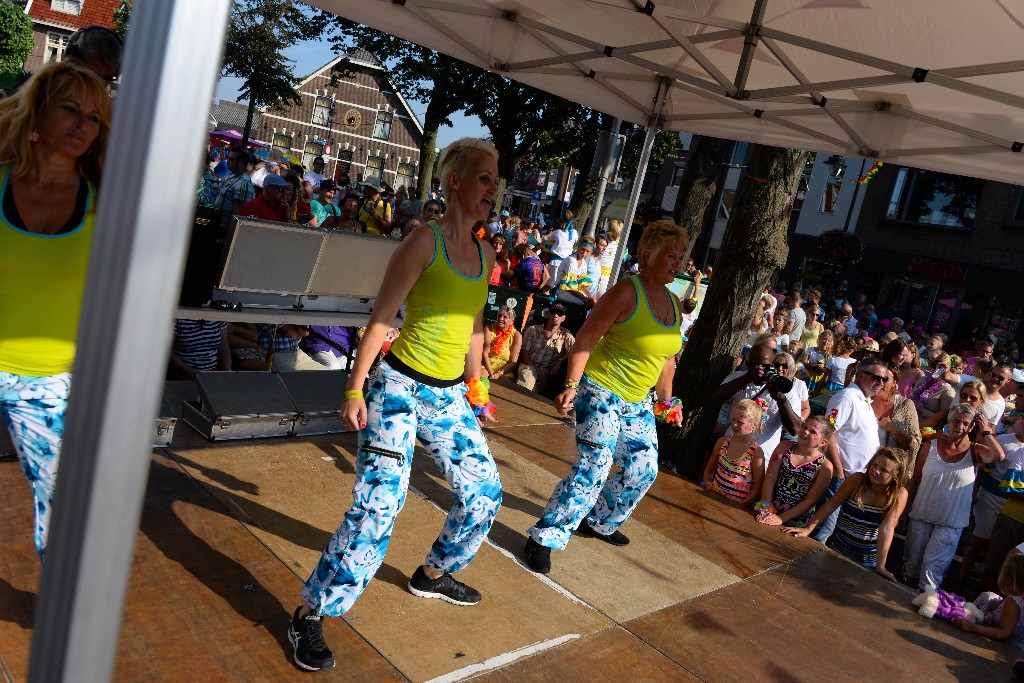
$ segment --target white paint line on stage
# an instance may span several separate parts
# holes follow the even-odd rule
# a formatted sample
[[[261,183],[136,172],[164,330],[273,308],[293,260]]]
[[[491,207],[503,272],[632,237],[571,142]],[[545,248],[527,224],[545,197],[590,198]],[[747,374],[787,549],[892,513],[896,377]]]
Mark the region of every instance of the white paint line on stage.
[[[537,643],[492,657],[480,663],[468,666],[430,680],[426,683],[453,683],[463,680],[468,677],[484,672],[502,667],[518,660],[582,637],[578,634],[567,634],[554,639]]]

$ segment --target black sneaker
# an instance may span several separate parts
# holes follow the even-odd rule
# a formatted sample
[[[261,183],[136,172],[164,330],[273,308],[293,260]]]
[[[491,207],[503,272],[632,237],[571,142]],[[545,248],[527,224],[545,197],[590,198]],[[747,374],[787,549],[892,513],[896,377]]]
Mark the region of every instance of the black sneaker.
[[[482,597],[478,591],[454,579],[450,574],[446,573],[437,579],[430,579],[425,573],[421,565],[415,572],[409,582],[408,588],[411,593],[419,597],[440,599],[453,604],[465,606],[475,605],[481,601]]]
[[[308,671],[314,671],[335,668],[335,661],[333,654],[324,641],[322,633],[322,617],[318,616],[311,612],[300,619],[299,614],[301,606],[295,612],[288,631],[288,639],[294,649],[294,661],[299,668]]]
[[[550,557],[551,549],[540,544],[528,537],[526,542],[525,551],[525,558],[527,566],[533,571],[538,573],[545,574],[550,573],[551,565]]]
[[[607,535],[599,533],[591,527],[585,518],[581,523],[576,532],[578,535],[586,537],[595,537],[608,543],[615,546],[624,546],[629,544],[630,539],[618,530],[612,533]]]

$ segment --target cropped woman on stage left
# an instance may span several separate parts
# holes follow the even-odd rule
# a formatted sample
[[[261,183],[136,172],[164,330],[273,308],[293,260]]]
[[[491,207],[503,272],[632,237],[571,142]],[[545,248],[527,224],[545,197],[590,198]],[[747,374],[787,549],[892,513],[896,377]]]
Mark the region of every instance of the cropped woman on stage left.
[[[288,633],[297,666],[307,671],[334,667],[334,657],[322,637],[321,616],[340,616],[350,610],[383,561],[394,521],[405,501],[415,443],[418,438],[452,487],[455,502],[433,547],[407,584],[414,596],[439,599],[458,605],[474,605],[482,599],[480,593],[451,576],[471,562],[489,530],[501,503],[500,477],[477,419],[489,419],[493,410],[480,377],[483,346],[482,310],[487,298],[487,282],[495,258],[493,249],[473,236],[472,227],[494,208],[498,180],[497,152],[489,142],[467,138],[452,143],[441,155],[437,173],[448,204],[444,216],[415,228],[393,253],[348,381],[341,417],[347,426],[359,432],[353,503],[302,591],[304,604],[296,610]],[[370,368],[404,300],[407,314],[401,334],[371,374]],[[369,373],[369,384],[364,398],[363,385]]]
[[[35,498],[35,542],[41,557],[44,553],[71,381],[71,373],[95,217],[96,186],[100,179],[110,120],[110,107],[105,83],[91,71],[66,62],[42,67],[14,95],[0,101],[0,301],[0,408]]]

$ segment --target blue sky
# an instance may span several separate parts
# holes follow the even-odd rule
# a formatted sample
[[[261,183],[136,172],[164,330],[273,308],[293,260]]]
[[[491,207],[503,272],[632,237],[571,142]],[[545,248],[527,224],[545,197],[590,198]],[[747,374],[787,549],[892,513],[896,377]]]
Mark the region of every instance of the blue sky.
[[[304,77],[335,58],[334,54],[326,41],[305,41],[284,50],[284,55],[294,62],[294,72],[299,77]],[[438,136],[438,147],[443,148],[453,140],[466,136],[485,137],[489,134],[477,118],[455,113],[452,117],[453,127],[441,127]],[[221,79],[216,89],[215,96],[217,100],[224,99],[238,102],[238,90],[241,85],[241,79],[231,77]],[[426,103],[410,101],[410,105],[421,121],[426,108]]]

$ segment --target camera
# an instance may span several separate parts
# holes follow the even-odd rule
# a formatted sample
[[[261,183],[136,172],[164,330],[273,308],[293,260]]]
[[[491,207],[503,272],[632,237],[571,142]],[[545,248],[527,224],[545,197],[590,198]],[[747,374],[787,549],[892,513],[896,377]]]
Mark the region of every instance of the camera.
[[[768,387],[773,391],[785,394],[792,390],[793,386],[793,380],[778,373],[777,369],[771,365],[763,365],[764,372],[763,376]]]

